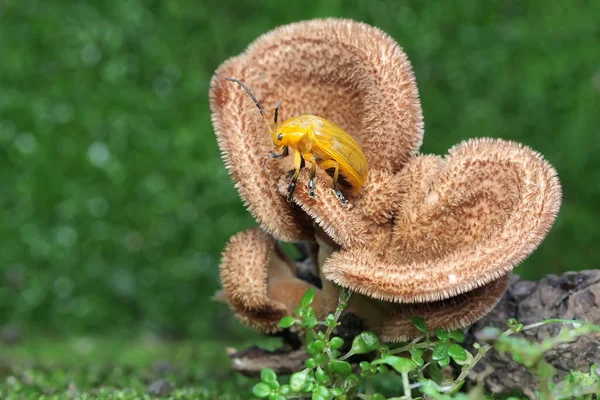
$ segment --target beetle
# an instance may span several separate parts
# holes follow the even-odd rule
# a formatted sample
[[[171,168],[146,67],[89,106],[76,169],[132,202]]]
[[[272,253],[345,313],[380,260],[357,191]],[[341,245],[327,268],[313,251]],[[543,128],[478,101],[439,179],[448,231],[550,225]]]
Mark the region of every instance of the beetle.
[[[291,181],[288,187],[287,201],[291,202],[303,161],[311,164],[308,185],[309,195],[312,199],[316,199],[315,190],[315,180],[317,164],[323,170],[334,170],[333,175],[332,188],[340,203],[346,207],[347,201],[337,186],[340,173],[355,194],[364,186],[368,173],[368,166],[366,158],[360,145],[347,133],[340,127],[332,122],[314,115],[306,114],[291,118],[278,125],[278,118],[279,102],[275,104],[274,125],[271,126],[262,107],[250,89],[241,80],[230,78],[224,79],[241,85],[257,106],[270,132],[276,152],[271,153],[272,158],[282,158],[288,156],[290,147],[294,152],[294,168]]]

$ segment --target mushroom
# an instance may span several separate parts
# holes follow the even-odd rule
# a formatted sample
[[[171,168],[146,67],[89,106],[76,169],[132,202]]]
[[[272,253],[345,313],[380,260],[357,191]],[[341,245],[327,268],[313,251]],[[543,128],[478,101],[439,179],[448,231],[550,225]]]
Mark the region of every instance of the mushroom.
[[[319,251],[316,272],[323,282],[315,309],[321,315],[336,308],[338,284],[355,292],[347,308],[386,341],[400,341],[420,334],[410,323],[411,316],[422,316],[431,328],[457,329],[468,326],[490,311],[506,291],[510,272],[537,248],[552,226],[561,204],[561,188],[554,168],[538,153],[518,143],[494,139],[471,139],[452,148],[446,157],[417,154],[423,135],[422,115],[416,84],[408,58],[395,41],[379,29],[349,20],[327,19],[302,22],[280,27],[258,38],[244,53],[225,62],[216,72],[211,82],[210,96],[214,127],[223,157],[242,199],[262,227],[234,236],[223,257],[221,269],[225,298],[240,318],[250,326],[268,333],[278,329],[274,320],[292,311],[307,283],[296,278],[292,263],[285,261],[276,249],[276,241],[309,241]],[[330,190],[331,176],[320,170],[316,180],[317,199],[308,196],[308,172],[302,171],[292,204],[286,201],[290,159],[270,160],[271,140],[260,114],[244,91],[223,79],[231,76],[246,82],[266,109],[281,100],[280,114],[283,119],[309,113],[329,119],[342,127],[361,144],[370,167],[365,188],[349,199],[350,207],[344,208]]]
[[[243,323],[261,332],[270,333],[277,331],[279,322],[284,316],[292,314],[298,305],[303,294],[313,286],[295,277],[295,266],[279,248],[275,239],[258,228],[254,228],[239,233],[233,236],[224,251],[220,266],[220,272],[223,289],[215,298],[227,303]],[[320,299],[320,290],[315,289],[316,293],[313,303],[317,310],[321,310]]]

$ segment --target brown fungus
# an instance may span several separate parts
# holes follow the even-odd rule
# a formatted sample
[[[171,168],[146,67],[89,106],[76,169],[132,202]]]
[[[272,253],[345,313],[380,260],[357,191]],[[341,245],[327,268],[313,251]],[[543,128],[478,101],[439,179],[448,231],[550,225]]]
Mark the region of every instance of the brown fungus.
[[[556,172],[539,154],[524,146],[502,140],[474,139],[453,147],[446,159],[428,156],[415,158],[400,174],[404,190],[389,200],[397,206],[391,235],[383,247],[356,247],[344,248],[334,254],[322,267],[325,277],[340,285],[374,298],[394,302],[411,303],[443,300],[474,289],[506,275],[536,249],[549,231],[557,215],[561,201],[561,191]]]
[[[381,30],[350,20],[324,19],[292,24],[275,29],[257,39],[243,54],[225,62],[212,78],[210,94],[213,123],[224,160],[243,201],[267,233],[257,229],[237,234],[226,249],[221,266],[223,297],[244,322],[264,332],[277,330],[277,319],[293,311],[303,291],[311,286],[295,277],[293,265],[277,251],[276,241],[318,240],[319,254],[316,269],[323,284],[315,305],[319,314],[335,310],[338,284],[355,292],[347,308],[386,341],[404,340],[420,334],[410,323],[411,316],[422,316],[431,328],[455,329],[470,325],[493,308],[506,289],[511,270],[534,251],[551,228],[560,207],[561,189],[555,170],[537,152],[516,143],[489,139],[471,139],[452,148],[447,157],[417,154],[422,138],[423,124],[417,89],[408,59],[399,46]],[[230,76],[242,80],[252,89],[272,120],[275,101],[281,101],[280,120],[310,112],[340,125],[362,145],[370,168],[365,186],[344,209],[329,188],[332,178],[320,170],[316,180],[317,200],[308,197],[306,168],[301,172],[292,203],[285,202],[292,159],[272,160],[268,156],[272,149],[271,137],[254,103],[240,87],[223,79]]]
[[[422,113],[412,69],[406,55],[393,39],[379,29],[349,20],[325,19],[295,23],[278,28],[258,38],[244,53],[225,62],[217,70],[211,82],[210,95],[213,124],[224,160],[240,194],[248,208],[264,229],[280,240],[294,241],[308,238],[311,234],[307,218],[300,210],[287,203],[286,198],[279,195],[277,188],[279,178],[285,177],[291,168],[291,156],[284,160],[271,160],[268,156],[273,149],[272,140],[261,116],[249,96],[236,84],[226,81],[225,77],[233,77],[244,81],[257,97],[272,121],[275,102],[280,101],[279,121],[309,113],[325,118],[341,126],[361,144],[371,169],[392,173],[398,171],[418,149],[422,140]],[[333,196],[327,185],[320,185],[317,197]],[[306,185],[307,179],[301,179],[299,186]]]
[[[254,228],[234,235],[224,251],[220,267],[220,272],[223,289],[215,298],[227,303],[242,322],[250,327],[266,333],[271,333],[279,330],[278,323],[284,316],[292,314],[298,305],[301,297],[312,286],[295,276],[295,265],[287,260],[285,255],[278,249],[276,241],[270,236],[258,228]],[[317,288],[314,303],[315,310],[320,310],[320,292]]]

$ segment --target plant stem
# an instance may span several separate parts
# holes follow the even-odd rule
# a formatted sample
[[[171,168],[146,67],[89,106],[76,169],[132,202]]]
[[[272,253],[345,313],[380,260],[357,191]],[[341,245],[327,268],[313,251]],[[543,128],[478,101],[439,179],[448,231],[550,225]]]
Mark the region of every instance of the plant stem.
[[[389,354],[395,354],[408,351],[412,348],[431,348],[435,347],[431,344],[427,342],[419,343],[418,342],[424,338],[420,337],[415,339],[408,344],[404,346],[398,348],[392,349],[389,350]]]
[[[412,400],[411,386],[410,385],[408,377],[408,373],[404,372],[403,374],[402,372],[402,378],[404,393],[404,397],[408,399],[408,400]]]
[[[366,378],[366,384],[365,395],[367,400],[369,400],[371,396],[372,382],[372,376],[370,375],[369,374]]]
[[[329,326],[325,333],[326,340],[328,339],[335,328],[341,315],[341,314],[347,305],[347,303],[352,293],[352,292],[348,291],[344,288],[340,288],[338,299],[338,305],[335,312],[334,317],[335,325]]]
[[[596,324],[580,321],[557,319],[549,319],[540,322],[524,326],[518,331],[511,329],[504,331],[500,336],[509,336],[515,333],[521,332],[539,327],[551,323],[567,323],[574,324],[572,323],[583,325],[586,329],[579,328],[575,331],[580,335],[592,331],[600,331],[600,329]],[[492,349],[492,344],[486,344],[481,346],[477,354],[474,356],[472,361],[467,365],[463,366],[460,374],[455,380],[453,385],[443,391],[445,392],[449,392],[457,389],[462,382],[467,378],[473,368],[485,355],[488,351]],[[550,348],[565,341],[560,335],[551,342]]]

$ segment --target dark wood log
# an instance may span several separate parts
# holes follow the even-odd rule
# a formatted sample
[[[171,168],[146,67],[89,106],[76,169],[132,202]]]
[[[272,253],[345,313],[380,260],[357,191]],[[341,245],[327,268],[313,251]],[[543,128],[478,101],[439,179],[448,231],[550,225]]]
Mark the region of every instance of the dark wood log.
[[[553,318],[574,319],[600,324],[600,269],[577,272],[568,272],[561,276],[550,275],[538,281],[524,281],[513,275],[508,291],[497,306],[485,317],[470,328],[468,334],[470,341],[476,340],[478,334],[484,327],[491,326],[503,329],[507,328],[506,321],[511,317],[526,325]],[[508,356],[491,351],[478,364],[474,371],[494,370],[484,381],[487,390],[497,393],[504,392],[514,389],[525,389],[534,390],[538,387],[535,377]],[[546,360],[558,370],[559,375],[563,376],[573,370],[588,372],[591,365],[600,362],[600,338],[597,334],[578,338],[575,342],[560,346],[546,354]],[[555,336],[564,325],[558,324],[550,324],[521,333],[529,340],[539,342],[549,336]]]

